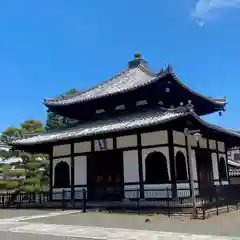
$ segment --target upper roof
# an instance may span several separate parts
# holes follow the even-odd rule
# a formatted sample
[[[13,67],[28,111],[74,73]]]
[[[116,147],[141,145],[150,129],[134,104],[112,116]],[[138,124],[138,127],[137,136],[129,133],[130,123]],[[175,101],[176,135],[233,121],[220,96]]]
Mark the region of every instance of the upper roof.
[[[139,54],[137,56],[135,53],[135,59],[129,62],[129,66],[122,72],[102,83],[96,86],[85,91],[82,91],[76,94],[71,95],[67,96],[63,96],[56,98],[49,98],[44,100],[44,104],[48,107],[54,107],[65,106],[85,102],[92,100],[100,99],[101,98],[118,94],[135,90],[142,87],[152,84],[153,82],[160,81],[168,75],[171,76],[173,81],[175,81],[183,87],[192,93],[214,104],[218,105],[221,110],[226,103],[226,99],[212,99],[214,98],[204,96],[196,92],[189,88],[181,82],[173,72],[171,67],[169,66],[165,69],[163,69],[159,72],[152,72],[147,66],[147,62],[143,60]]]
[[[229,136],[236,137],[240,141],[240,134],[220,127],[215,125],[210,124],[200,118],[197,114],[190,110],[184,107],[179,107],[175,109],[156,108],[147,111],[142,109],[140,112],[130,114],[126,114],[122,116],[115,117],[111,119],[100,120],[89,123],[82,124],[78,127],[73,128],[55,132],[50,132],[24,138],[14,140],[9,144],[15,147],[27,146],[36,145],[47,143],[52,143],[65,140],[72,139],[77,139],[85,137],[95,136],[109,133],[118,132],[157,125],[161,124],[175,120],[185,117],[193,117],[200,125],[204,127],[224,134]]]

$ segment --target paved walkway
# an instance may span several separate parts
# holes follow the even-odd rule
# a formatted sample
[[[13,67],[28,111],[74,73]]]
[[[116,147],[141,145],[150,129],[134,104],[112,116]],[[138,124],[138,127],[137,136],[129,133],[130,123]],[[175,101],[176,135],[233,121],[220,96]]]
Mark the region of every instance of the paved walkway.
[[[159,231],[144,230],[116,228],[112,228],[91,226],[74,225],[58,224],[53,224],[39,223],[35,221],[39,220],[47,219],[49,220],[56,217],[65,216],[71,217],[72,214],[76,214],[78,211],[61,211],[59,212],[49,212],[45,214],[41,214],[29,216],[25,216],[1,219],[0,220],[0,239],[7,238],[8,240],[9,236],[12,240],[27,239],[42,239],[43,236],[45,240],[59,239],[63,239],[69,240],[73,238],[81,239],[110,240],[161,240],[167,239],[170,240],[186,239],[205,240],[231,240],[240,240],[240,237],[228,237],[208,235],[199,235],[183,233],[179,233]],[[169,219],[169,224],[171,221]]]

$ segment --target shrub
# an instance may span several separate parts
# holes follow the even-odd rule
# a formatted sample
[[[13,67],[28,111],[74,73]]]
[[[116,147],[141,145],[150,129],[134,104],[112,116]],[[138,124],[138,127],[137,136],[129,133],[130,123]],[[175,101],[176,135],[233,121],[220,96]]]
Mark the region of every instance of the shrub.
[[[7,177],[16,176],[25,176],[25,174],[26,174],[24,169],[12,169],[14,170],[9,170],[5,172],[4,176],[9,176]]]
[[[6,189],[7,182],[4,180],[0,180],[0,188],[1,190]]]
[[[26,185],[39,185],[40,183],[40,179],[38,178],[29,178],[25,180],[23,184]]]
[[[6,181],[6,189],[14,189],[19,187],[19,182],[18,181],[10,180],[8,181]]]

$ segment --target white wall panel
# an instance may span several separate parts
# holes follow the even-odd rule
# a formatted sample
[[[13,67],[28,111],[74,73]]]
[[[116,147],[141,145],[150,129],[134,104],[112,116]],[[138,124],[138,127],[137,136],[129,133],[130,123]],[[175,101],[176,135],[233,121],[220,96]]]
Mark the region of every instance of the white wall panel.
[[[78,156],[74,158],[74,177],[75,185],[86,185],[87,183],[87,157],[85,156]]]
[[[85,141],[83,142],[79,142],[74,144],[74,153],[80,153],[91,152],[91,142],[89,141]]]
[[[213,150],[216,150],[216,141],[214,140],[209,139],[209,148]]]
[[[185,134],[181,132],[175,131],[173,131],[173,138],[174,144],[185,145],[186,145],[185,136]]]
[[[137,135],[129,135],[127,136],[123,136],[117,137],[117,148],[124,148],[137,146]]]
[[[205,138],[200,138],[199,140],[199,144],[200,148],[207,148],[207,139]]]
[[[124,181],[125,183],[134,182],[139,182],[139,175],[138,158],[138,154],[137,150],[133,150],[129,151],[124,151],[123,153],[124,171]]]
[[[212,160],[213,174],[213,178],[215,179],[219,179],[219,175],[218,162],[217,153],[213,152],[211,155]],[[216,183],[217,185],[217,182]]]
[[[53,157],[63,156],[66,155],[70,155],[71,153],[71,148],[70,144],[65,144],[67,145],[57,145],[53,146]]]
[[[153,132],[145,133],[141,134],[142,147],[143,146],[148,146],[160,144],[167,144],[168,142],[168,138],[167,131],[156,131],[158,132]]]
[[[196,136],[190,135],[189,138],[189,142],[190,146],[195,147],[197,147],[197,141],[195,137]]]
[[[225,151],[225,143],[223,142],[218,141],[217,144],[218,145],[218,149],[219,151],[224,153]]]

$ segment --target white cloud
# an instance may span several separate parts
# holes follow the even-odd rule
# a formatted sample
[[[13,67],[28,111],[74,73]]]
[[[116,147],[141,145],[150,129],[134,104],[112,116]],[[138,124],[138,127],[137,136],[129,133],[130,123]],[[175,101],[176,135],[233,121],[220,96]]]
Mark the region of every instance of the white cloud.
[[[197,20],[200,26],[203,26],[205,21],[211,19],[212,14],[213,14],[217,11],[228,8],[240,8],[240,0],[198,0],[198,1],[193,12],[192,11],[192,16],[194,16]]]

